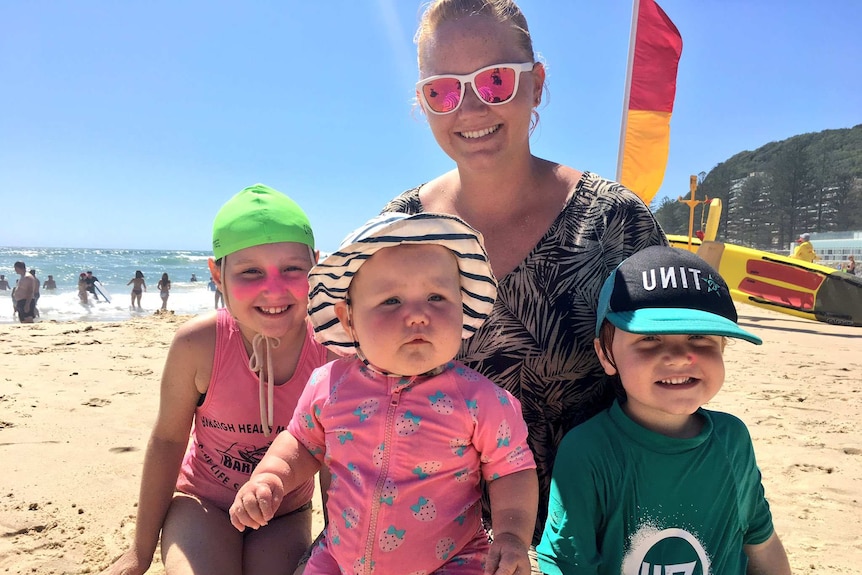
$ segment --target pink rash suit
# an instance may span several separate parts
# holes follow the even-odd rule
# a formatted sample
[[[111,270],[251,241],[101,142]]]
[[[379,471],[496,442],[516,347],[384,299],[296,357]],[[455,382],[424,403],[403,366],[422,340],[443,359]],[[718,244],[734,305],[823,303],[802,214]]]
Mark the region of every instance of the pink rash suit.
[[[325,536],[314,550],[305,570],[306,575],[321,573],[366,574],[373,572],[389,575],[425,573],[482,573],[489,547],[487,534],[481,524],[480,479],[490,480],[535,467],[519,401],[479,373],[457,362],[448,363],[439,375],[410,377],[381,376],[356,359],[338,359],[313,372],[288,429],[319,461],[328,465],[333,475],[327,501],[328,523]]]
[[[238,326],[225,307],[217,312],[217,332],[212,374],[205,400],[196,410],[189,443],[177,482],[177,490],[213,502],[226,512],[232,503],[239,487],[246,482],[279,431],[285,429],[312,371],[327,362],[327,350],[314,340],[312,328],[309,323],[306,339],[294,374],[288,381],[274,386],[274,413],[273,430],[269,437],[264,436],[260,421],[259,376],[248,367],[249,358]],[[276,515],[282,515],[309,502],[314,491],[314,480],[310,479],[285,497]]]

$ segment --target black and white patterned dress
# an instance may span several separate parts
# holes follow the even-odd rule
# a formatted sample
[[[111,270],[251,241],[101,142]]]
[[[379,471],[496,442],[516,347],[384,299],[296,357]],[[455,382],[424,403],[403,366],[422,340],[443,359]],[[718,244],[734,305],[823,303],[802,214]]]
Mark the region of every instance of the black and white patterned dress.
[[[557,447],[568,430],[611,405],[615,393],[607,383],[593,348],[597,301],[602,282],[621,261],[636,251],[651,245],[667,245],[664,233],[645,204],[624,186],[585,171],[568,202],[540,241],[521,264],[499,281],[498,296],[491,316],[473,337],[463,342],[457,359],[483,374],[520,399],[529,431],[529,443],[535,455],[540,487],[540,503],[534,543],[538,543],[546,517],[551,473]],[[424,211],[418,194],[421,186],[405,192],[390,202],[383,211],[415,213]]]

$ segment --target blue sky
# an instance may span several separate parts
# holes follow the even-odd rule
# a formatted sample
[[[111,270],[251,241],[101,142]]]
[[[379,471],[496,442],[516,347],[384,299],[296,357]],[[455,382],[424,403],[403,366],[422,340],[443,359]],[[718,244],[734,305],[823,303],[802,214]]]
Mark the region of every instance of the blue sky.
[[[0,224],[0,246],[183,249],[209,250],[212,218],[225,200],[247,185],[262,182],[293,196],[309,213],[320,249],[331,252],[348,232],[376,213],[390,198],[453,167],[452,161],[439,150],[421,114],[413,109],[413,87],[417,77],[413,37],[420,11],[419,0],[281,1],[264,2],[190,1],[112,2],[107,0],[7,1],[0,2],[0,194],[6,207]],[[862,122],[862,3],[857,0],[659,0],[682,34],[683,42],[667,172],[659,197],[686,194],[689,175],[708,170],[735,153],[805,132],[851,127]],[[631,0],[521,0],[537,50],[547,65],[550,96],[540,109],[541,121],[531,140],[535,155],[615,178],[631,12]]]

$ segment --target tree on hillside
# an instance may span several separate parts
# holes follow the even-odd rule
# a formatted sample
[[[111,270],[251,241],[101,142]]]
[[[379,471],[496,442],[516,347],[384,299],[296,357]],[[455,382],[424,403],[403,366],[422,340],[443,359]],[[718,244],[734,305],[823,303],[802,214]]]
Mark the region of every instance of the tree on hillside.
[[[793,241],[800,233],[808,231],[818,231],[816,227],[816,209],[813,215],[810,208],[814,202],[812,198],[814,187],[810,158],[801,140],[795,140],[788,143],[773,159],[769,168],[772,181],[771,205],[778,215],[778,245],[785,245]]]
[[[699,187],[698,197],[702,199],[706,197],[713,199],[717,198],[721,200],[723,206],[717,239],[726,238],[729,217],[730,201],[730,191],[732,187],[735,175],[726,162],[717,165],[704,177]]]
[[[688,233],[688,207],[669,197],[662,197],[659,207],[655,214],[656,218],[663,230],[667,234],[679,234],[683,235]]]
[[[782,249],[803,232],[862,230],[862,123],[850,129],[839,129],[799,135],[780,142],[770,142],[753,151],[743,151],[718,164],[704,177],[699,178],[697,199],[718,198],[724,203],[717,239],[768,250]],[[657,218],[667,233],[685,234],[688,230],[688,207],[665,197],[656,210]],[[700,226],[702,206],[697,207],[694,221]]]

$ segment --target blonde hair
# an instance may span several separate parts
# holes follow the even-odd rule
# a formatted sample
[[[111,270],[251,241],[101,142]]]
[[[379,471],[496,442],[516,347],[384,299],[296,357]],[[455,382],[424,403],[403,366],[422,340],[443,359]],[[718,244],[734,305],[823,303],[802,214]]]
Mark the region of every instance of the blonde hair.
[[[426,6],[413,40],[417,46],[417,57],[419,70],[422,71],[422,45],[431,34],[443,23],[475,15],[481,15],[489,17],[500,23],[508,24],[516,33],[518,46],[524,54],[525,58],[534,62],[539,61],[533,49],[532,39],[525,16],[516,3],[512,0],[431,0]],[[534,106],[531,114],[530,133],[534,131],[539,122],[539,114]],[[542,93],[548,93],[547,85],[542,85]]]
[[[432,0],[427,6],[421,18],[414,40],[418,47],[418,54],[419,68],[422,69],[422,43],[444,22],[453,21],[464,17],[476,15],[484,15],[492,18],[500,23],[508,23],[517,33],[519,46],[523,51],[525,56],[534,62],[536,59],[526,18],[513,0]]]

